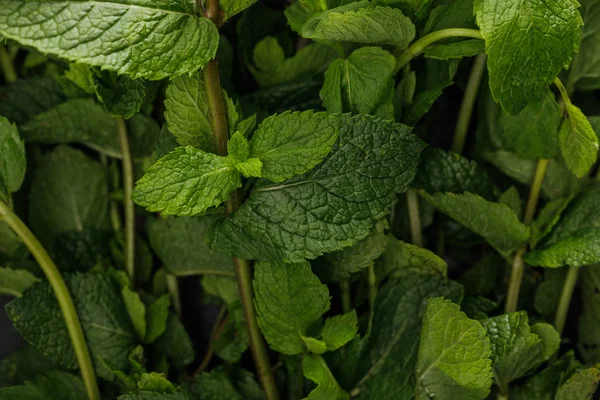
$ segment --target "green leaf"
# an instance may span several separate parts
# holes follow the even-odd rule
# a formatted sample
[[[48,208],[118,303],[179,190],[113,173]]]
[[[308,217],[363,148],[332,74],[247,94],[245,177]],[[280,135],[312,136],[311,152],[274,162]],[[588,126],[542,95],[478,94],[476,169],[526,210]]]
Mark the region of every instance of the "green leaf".
[[[348,57],[344,59],[337,59],[330,65],[325,74],[325,80],[320,94],[324,107],[331,112],[350,112],[360,114],[371,114],[386,118],[387,114],[378,112],[383,104],[390,100],[394,89],[394,76],[396,60],[392,54],[378,47],[364,47],[355,51]]]
[[[151,3],[139,0],[133,0],[128,3],[84,1],[65,4],[45,0],[35,5],[22,0],[1,0],[0,5],[0,34],[43,52],[133,77],[157,80],[191,73],[202,67],[215,56],[219,38],[215,25],[207,19],[197,16],[191,2],[169,2],[163,0]],[[109,23],[99,27],[92,22],[100,19]]]
[[[326,343],[328,351],[334,351],[351,341],[357,333],[358,329],[358,321],[356,311],[354,310],[342,315],[337,315],[326,319],[321,332],[322,340]]]
[[[164,374],[153,372],[149,373],[145,373],[141,375],[141,379],[138,383],[138,388],[141,390],[147,390],[160,393],[171,393],[175,392],[175,388],[171,382],[166,378]]]
[[[274,182],[280,182],[306,172],[322,162],[325,157],[329,154],[341,131],[346,120],[342,117],[336,114],[321,112],[304,111],[306,112],[288,112],[267,118],[259,125],[250,142],[250,157],[259,159],[262,163],[262,176]]]
[[[423,29],[424,33],[430,33],[438,30],[452,28],[476,28],[474,15],[473,4],[473,0],[455,0],[453,1],[445,2],[432,9]]]
[[[21,186],[25,176],[26,167],[25,150],[24,144],[19,135],[16,125],[12,124],[5,118],[0,115],[0,194],[4,189],[9,194],[17,191]]]
[[[194,361],[195,355],[193,346],[190,338],[185,328],[174,312],[170,312],[167,319],[165,331],[153,344],[153,348],[166,356],[170,364],[175,368],[179,370],[183,369]]]
[[[220,0],[220,6],[222,10],[223,14],[223,22],[229,19],[239,13],[252,6],[257,0]]]
[[[498,316],[482,321],[491,341],[494,378],[503,393],[507,393],[508,385],[513,381],[524,376],[547,360],[557,351],[560,344],[560,336],[550,324],[539,323],[530,327],[526,312],[517,312]]]
[[[579,353],[585,363],[591,364],[600,362],[600,335],[598,335],[598,327],[600,323],[600,267],[597,265],[591,265],[581,269],[581,276],[579,281],[581,284],[581,312],[578,324],[578,347]]]
[[[253,59],[254,65],[250,65],[249,69],[261,88],[309,77],[323,73],[336,56],[335,50],[327,46],[317,43],[311,43],[302,48],[292,57],[286,59],[284,51],[276,38],[272,36],[267,36],[256,45],[253,52]]]
[[[147,327],[146,316],[146,306],[141,300],[137,292],[126,286],[121,289],[121,293],[125,307],[134,327],[139,339],[143,341],[146,336]]]
[[[310,266],[307,262],[287,265],[260,262],[256,264],[254,280],[255,300],[258,323],[270,347],[274,350],[284,354],[299,354],[303,352],[303,343],[300,335],[306,335],[308,328],[326,312],[330,306],[328,289],[318,279],[312,272]]]
[[[568,68],[571,60],[578,50],[581,33],[582,20],[577,9],[577,4],[571,0],[523,0],[507,2],[502,0],[475,0],[474,9],[481,33],[486,42],[490,87],[493,97],[508,114],[515,115],[524,109],[530,102],[541,99],[547,91],[547,87],[557,76],[563,68]]]
[[[183,146],[191,145],[207,152],[216,152],[216,145],[209,116],[208,101],[204,82],[201,73],[197,72],[191,75],[182,76],[172,80],[166,90],[165,107],[165,118],[169,130],[176,138],[178,143]],[[239,118],[234,104],[224,91],[223,94],[227,115],[228,125],[233,130]]]
[[[600,88],[600,7],[600,3],[596,0],[580,0],[581,8],[580,10],[584,25],[582,29],[582,38],[579,51],[575,57],[572,65],[570,69],[569,80],[569,84],[578,90],[595,90]]]
[[[309,352],[316,355],[320,355],[324,354],[327,350],[327,344],[321,340],[314,338],[310,337],[306,337],[300,334],[302,340],[306,347]]]
[[[134,202],[152,212],[159,211],[166,215],[190,216],[204,213],[209,207],[216,207],[228,199],[231,192],[241,186],[241,178],[239,173],[227,159],[210,153],[206,153],[191,146],[177,148],[171,153],[157,161],[136,184],[132,197]]]
[[[71,374],[66,372],[54,371],[49,371],[36,376],[34,380],[28,381],[22,386],[16,386],[0,388],[0,399],[5,400],[15,399],[24,400],[44,400],[48,399],[57,400],[84,400],[88,399],[83,382],[80,377]]]
[[[26,344],[4,357],[0,362],[0,387],[23,384],[26,381],[30,381],[35,377],[45,372],[53,370],[57,368],[57,366],[32,345]]]
[[[447,274],[447,265],[445,261],[429,250],[398,240],[392,235],[387,235],[387,246],[381,257],[376,261],[377,275],[382,279],[387,276],[401,277],[407,274],[416,273],[437,275],[445,278]]]
[[[494,185],[485,170],[477,163],[450,151],[448,152],[438,148],[428,147],[423,152],[417,174],[412,184],[413,187],[422,189],[431,194],[438,192],[451,192],[456,194],[460,194],[464,192],[469,192],[477,194],[487,199],[492,199],[494,192]]]
[[[318,385],[314,390],[310,392],[306,400],[349,400],[350,396],[339,386],[324,360],[321,357],[313,355],[308,355],[303,358],[303,372],[306,377]]]
[[[9,85],[4,85],[0,87],[0,114],[18,125],[21,125],[37,115],[52,108],[65,101],[65,96],[62,91],[60,86],[53,78],[44,76],[25,79],[21,79]]]
[[[555,399],[558,400],[589,400],[593,399],[600,382],[600,369],[596,367],[591,367],[577,372],[558,389]]]
[[[507,205],[517,216],[522,215],[523,209],[521,200],[519,192],[514,186],[512,186],[505,191],[499,196],[498,201],[499,203]]]
[[[485,48],[485,42],[478,39],[468,40],[443,44],[434,45],[427,48],[424,53],[424,57],[442,60],[446,60],[456,58],[471,57],[484,52]]]
[[[308,173],[278,184],[270,184],[262,180],[256,184],[248,200],[230,217],[213,224],[207,233],[211,248],[230,255],[234,254],[245,258],[289,262],[298,262],[350,246],[368,236],[374,224],[385,215],[396,200],[396,194],[405,191],[414,176],[419,155],[425,145],[405,126],[361,115],[344,119],[345,123],[341,128],[338,140],[331,152],[322,163]]]
[[[30,189],[29,218],[31,229],[47,248],[51,248],[53,241],[57,234],[65,232],[81,232],[88,228],[102,228],[107,227],[108,207],[108,190],[105,171],[100,163],[88,157],[84,153],[65,146],[60,146],[45,156],[34,173]]]
[[[248,141],[241,132],[237,131],[228,141],[228,156],[232,161],[237,171],[246,177],[261,177],[262,173],[262,163],[260,159],[256,158],[248,158],[250,153],[250,145]]]
[[[516,116],[512,116],[503,112],[501,114],[499,124],[505,148],[525,158],[536,159],[544,158],[549,159],[555,158],[559,152],[559,132],[562,119],[562,114],[553,94],[547,89],[541,99],[530,103]]]
[[[146,309],[146,319],[147,327],[146,334],[144,338],[145,343],[152,343],[165,332],[167,325],[167,321],[169,313],[170,298],[168,294],[165,294],[149,304]]]
[[[528,227],[522,224],[512,210],[507,205],[486,201],[482,197],[466,192],[459,195],[448,193],[436,193],[432,195],[423,192],[424,197],[441,211],[475,233],[481,236],[503,256],[509,257],[510,253],[530,238],[530,231]]]
[[[30,272],[23,269],[13,269],[0,267],[0,295],[21,296],[24,290],[39,280],[39,279]]]
[[[91,69],[88,65],[76,63],[70,63],[68,70],[64,72],[61,82],[64,85],[65,80],[87,95],[95,95],[95,86],[94,77]]]
[[[302,27],[301,36],[310,39],[337,42],[348,42],[385,45],[392,45],[402,50],[415,38],[415,28],[410,19],[403,14],[401,10],[388,7],[374,6],[365,0],[331,9],[310,17]]]
[[[178,276],[197,275],[202,274],[233,275],[233,265],[230,257],[212,251],[204,241],[206,228],[217,219],[219,215],[207,215],[199,217],[175,217],[161,218],[151,222],[148,232],[151,245],[169,273]]]
[[[106,379],[112,380],[112,370],[125,370],[129,365],[128,354],[138,344],[135,331],[129,318],[119,291],[108,277],[93,273],[68,275],[65,280],[75,304],[97,374]],[[14,300],[5,307],[15,326],[27,341],[40,349],[42,353],[65,368],[74,369],[78,366],[68,332],[57,301],[49,284],[43,281],[33,284],[21,297]]]
[[[118,400],[189,400],[188,394],[184,392],[164,393],[153,392],[153,391],[142,390],[137,393],[133,394],[129,394],[123,395],[118,397]],[[211,399],[207,397],[207,400],[213,400]]]
[[[539,211],[538,215],[531,225],[531,235],[530,244],[531,250],[535,248],[541,240],[545,238],[549,234],[560,219],[561,215],[570,203],[573,197],[569,197],[567,198],[558,198],[549,202]]]
[[[490,391],[492,383],[490,340],[486,337],[486,331],[479,322],[470,319],[461,311],[459,306],[441,298],[435,298],[428,301],[423,321],[416,372],[417,378],[416,399],[444,398],[479,399],[486,398]]]
[[[592,128],[588,120],[578,107],[571,104],[567,104],[566,109],[568,117],[564,120],[560,130],[559,137],[561,152],[566,164],[569,168],[577,177],[581,177],[586,174],[596,161],[599,146],[598,141],[598,137]]]
[[[139,111],[143,104],[146,93],[146,89],[143,81],[133,79],[124,75],[119,75],[106,71],[94,71],[94,84],[95,92],[99,100],[104,106],[105,110],[115,116],[120,117],[129,118]]]
[[[564,267],[560,269],[545,269],[543,281],[539,285],[535,294],[534,307],[536,311],[545,317],[550,321],[554,317],[557,309],[564,284],[567,271]]]
[[[444,89],[452,85],[454,83],[450,80],[443,81],[424,91],[416,94],[412,102],[403,113],[402,122],[410,126],[415,126],[418,121],[429,111],[435,102],[442,94]]]
[[[224,372],[216,372],[206,373],[206,372],[199,375],[195,380],[191,388],[191,397],[200,400],[242,400],[242,398],[233,385],[231,381]]]

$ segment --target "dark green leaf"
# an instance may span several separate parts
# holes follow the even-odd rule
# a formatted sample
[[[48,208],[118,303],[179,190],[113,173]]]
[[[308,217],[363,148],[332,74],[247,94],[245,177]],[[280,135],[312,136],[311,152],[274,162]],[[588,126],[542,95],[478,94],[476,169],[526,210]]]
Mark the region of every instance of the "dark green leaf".
[[[12,124],[4,117],[0,116],[0,196],[3,190],[8,194],[15,192],[20,188],[25,176],[26,167],[25,150],[24,144],[19,135],[16,125]]]
[[[580,10],[582,18],[584,22],[579,52],[576,56],[570,69],[569,80],[569,84],[580,90],[595,90],[600,88],[600,3],[596,0],[580,0],[581,7]]]
[[[600,369],[596,367],[592,367],[580,371],[576,373],[559,388],[556,395],[555,400],[592,400],[597,390],[600,380]]]
[[[435,45],[428,47],[424,53],[425,57],[441,60],[446,60],[454,58],[472,57],[485,51],[485,42],[478,39],[473,40],[468,40],[444,44]]]

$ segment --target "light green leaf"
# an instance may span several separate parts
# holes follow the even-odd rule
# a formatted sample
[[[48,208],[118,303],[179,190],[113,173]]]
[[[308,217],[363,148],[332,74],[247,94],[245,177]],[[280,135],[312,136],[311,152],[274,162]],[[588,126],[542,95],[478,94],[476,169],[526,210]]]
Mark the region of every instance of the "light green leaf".
[[[190,338],[185,328],[174,312],[170,312],[167,319],[165,331],[153,344],[153,348],[166,356],[169,363],[176,369],[181,370],[194,361],[195,355],[193,346]]]
[[[320,94],[324,107],[331,112],[350,112],[360,114],[372,114],[387,118],[385,114],[379,115],[378,111],[382,104],[390,100],[394,90],[394,76],[396,60],[392,54],[378,47],[364,47],[355,51],[348,57],[344,59],[338,59],[331,64],[325,73],[325,80]]]
[[[260,262],[256,264],[254,280],[255,300],[258,323],[269,345],[272,349],[284,354],[299,354],[303,352],[303,343],[300,335],[306,335],[308,328],[326,312],[330,306],[328,286],[324,286],[312,272],[310,266],[307,262],[287,265]]]
[[[586,174],[596,161],[599,146],[598,141],[598,137],[592,128],[588,120],[578,107],[571,104],[567,104],[566,109],[568,116],[563,122],[560,130],[559,137],[561,152],[566,164],[569,168],[577,177],[581,177]]]
[[[100,163],[88,157],[83,153],[66,146],[60,146],[44,157],[34,173],[30,191],[29,217],[31,228],[36,235],[48,248],[52,248],[53,241],[56,235],[63,232],[81,232],[88,228],[103,228],[108,226],[108,190],[105,171]]]
[[[165,294],[149,304],[146,309],[146,321],[147,325],[146,334],[144,338],[145,343],[153,343],[166,329],[169,312],[170,298],[168,294]]]
[[[223,22],[229,19],[239,13],[252,6],[257,0],[220,0],[220,6],[222,10],[223,14]]]
[[[600,382],[600,369],[597,367],[593,367],[579,371],[576,373],[559,388],[556,395],[555,400],[589,400],[593,399]]]
[[[230,158],[234,164],[236,170],[246,177],[262,177],[262,163],[260,159],[256,158],[248,158],[250,153],[250,145],[248,141],[241,132],[236,132],[230,139],[228,143],[228,158]]]
[[[146,390],[160,393],[162,394],[175,392],[175,388],[171,382],[161,373],[152,372],[150,373],[143,373],[140,380],[137,385],[140,390]]]
[[[397,239],[392,235],[387,235],[387,246],[381,257],[376,261],[377,275],[381,279],[387,276],[401,277],[413,273],[428,274],[437,275],[443,277],[447,277],[447,263],[441,258],[429,250],[407,243]]]
[[[91,69],[88,65],[76,63],[70,63],[68,70],[64,72],[61,83],[63,83],[65,80],[72,84],[76,86],[79,90],[88,95],[95,95],[95,86],[94,77]]]
[[[124,370],[129,366],[128,355],[138,343],[135,332],[118,289],[107,276],[92,273],[68,275],[65,280],[73,298],[92,357],[97,374],[106,379],[112,380],[112,370]],[[25,292],[23,296],[14,300],[5,307],[15,326],[28,342],[40,349],[44,354],[65,368],[74,369],[78,366],[68,332],[57,301],[48,282],[38,282]]]
[[[0,197],[5,190],[7,195],[16,191],[20,188],[24,178],[26,169],[25,148],[24,144],[19,135],[16,125],[11,123],[5,118],[0,115]]]
[[[254,177],[258,178],[262,177],[262,167],[263,165],[260,159],[256,158],[250,158],[245,161],[241,162],[235,164],[235,169],[245,177],[247,178]]]
[[[569,84],[573,86],[578,90],[595,90],[600,89],[600,3],[596,0],[578,0],[581,5],[580,11],[584,24],[582,31],[582,37],[578,54],[575,57],[572,65],[570,69],[569,80]]]
[[[292,57],[286,58],[283,49],[276,38],[272,36],[267,36],[256,45],[253,52],[253,59],[254,65],[250,65],[249,68],[253,76],[261,87],[273,86],[282,83],[289,82],[323,73],[336,56],[335,50],[330,47],[317,43],[311,43],[301,49]]]
[[[472,231],[481,236],[501,254],[506,257],[523,243],[530,238],[530,229],[521,223],[518,216],[506,205],[487,201],[481,197],[467,192],[459,195],[448,193],[436,193],[432,195],[423,192],[424,197],[441,211]]]
[[[313,355],[306,355],[303,360],[303,372],[306,377],[317,384],[317,388],[310,392],[308,396],[304,400],[349,400],[349,395],[340,387],[335,378],[327,366],[326,362],[321,357]]]
[[[155,80],[192,73],[202,67],[215,56],[219,39],[215,25],[206,18],[198,17],[191,3],[163,1],[153,2],[133,0],[126,3],[106,1],[81,1],[65,4],[46,0],[35,4],[22,0],[1,0],[0,5],[0,34],[15,40],[24,45],[33,47],[42,52],[123,74]],[[107,21],[106,25],[96,26],[93,21]]]
[[[342,315],[337,315],[326,319],[321,332],[322,341],[325,342],[329,351],[334,351],[348,343],[356,336],[358,329],[358,321],[356,311],[354,310]]]
[[[490,340],[486,337],[486,331],[479,322],[470,319],[461,311],[459,306],[441,298],[435,298],[428,301],[427,307],[423,320],[416,372],[417,379],[416,394],[416,399],[445,398],[455,398],[476,400],[486,398],[491,389],[492,381]]]
[[[39,279],[30,272],[24,269],[13,269],[0,267],[0,295],[21,296],[24,290],[39,280]]]
[[[267,118],[259,125],[250,142],[250,157],[259,159],[262,163],[262,176],[274,182],[280,182],[306,172],[321,162],[330,152],[345,122],[345,117],[330,113],[307,111],[303,112],[287,112]]]
[[[404,192],[414,176],[419,155],[425,145],[405,126],[360,115],[343,119],[338,140],[330,154],[317,167],[305,174],[278,184],[271,184],[261,180],[256,184],[250,197],[232,216],[211,226],[208,232],[210,247],[216,250],[250,259],[290,262],[299,262],[350,246],[368,236],[374,224],[385,215],[396,200],[396,193]],[[264,159],[263,175],[267,164]]]
[[[577,3],[571,0],[525,0],[509,1],[499,0],[475,0],[474,9],[481,33],[486,42],[490,87],[494,99],[501,104],[503,109],[511,115],[516,115],[531,102],[543,98],[548,86],[557,76],[563,68],[568,68],[571,60],[578,50],[583,22],[577,8]]]
[[[145,340],[147,328],[146,315],[146,306],[141,300],[137,292],[126,286],[121,289],[121,293],[125,307],[135,330],[140,340]]]
[[[166,90],[165,107],[165,118],[170,132],[177,138],[177,142],[183,146],[190,145],[208,152],[216,152],[216,145],[209,116],[208,101],[204,82],[201,73],[197,72],[191,75],[182,76],[171,81]],[[239,118],[234,104],[224,91],[223,98],[225,103],[228,122],[229,127],[233,130]]]
[[[149,227],[149,237],[151,245],[169,273],[178,276],[196,275],[203,274],[233,275],[233,265],[230,257],[212,251],[207,245],[204,239],[205,232],[209,225],[217,219],[219,215],[207,215],[199,217],[175,217],[161,218],[152,222]]]
[[[152,212],[160,211],[166,215],[190,216],[204,213],[209,207],[216,207],[228,199],[231,192],[241,186],[241,178],[239,173],[227,159],[210,153],[206,153],[191,146],[177,148],[171,153],[157,161],[136,184],[132,197],[134,202]]]
[[[446,60],[454,58],[472,57],[485,51],[485,42],[478,39],[474,39],[472,40],[466,40],[457,42],[437,44],[437,45],[430,46],[425,50],[424,55],[426,57],[441,60]]]
[[[357,2],[331,9],[310,17],[302,27],[301,36],[309,39],[339,42],[349,42],[371,44],[392,45],[402,50],[415,38],[415,28],[411,20],[398,9],[372,5],[366,0]]]

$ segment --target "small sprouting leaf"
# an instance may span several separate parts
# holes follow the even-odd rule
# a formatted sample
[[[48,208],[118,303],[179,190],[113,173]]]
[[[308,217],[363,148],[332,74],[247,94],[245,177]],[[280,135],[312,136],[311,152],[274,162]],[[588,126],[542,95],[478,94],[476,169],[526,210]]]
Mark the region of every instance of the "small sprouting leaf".
[[[330,308],[329,293],[326,285],[321,284],[319,280],[312,272],[310,266],[307,262],[287,265],[261,262],[256,264],[255,269],[254,286],[258,323],[270,347],[283,354],[299,354],[303,352],[303,342],[300,335],[306,335],[308,328]]]
[[[389,118],[383,106],[391,101],[394,89],[394,76],[396,60],[392,54],[378,47],[364,47],[355,51],[348,57],[344,59],[338,59],[331,64],[325,73],[325,80],[320,94],[324,107],[331,112],[342,112],[347,111],[359,114],[371,114],[385,118]]]
[[[313,354],[320,355],[324,354],[328,350],[327,345],[324,341],[311,337],[307,337],[303,335],[300,335],[302,340],[304,343],[308,351]]]
[[[0,267],[0,295],[21,296],[24,290],[39,280],[39,279],[30,272],[24,269],[13,269]]]
[[[5,118],[0,115],[0,199],[4,190],[7,195],[16,191],[20,188],[24,178],[26,169],[25,146],[19,135],[16,125],[12,124]]]
[[[306,400],[349,400],[350,396],[340,387],[335,378],[329,369],[324,359],[316,355],[306,355],[303,360],[303,372],[306,377],[317,384],[317,387],[306,396]]]
[[[321,332],[322,341],[326,344],[328,351],[334,351],[343,346],[354,338],[358,330],[358,321],[356,311],[354,310],[350,312],[342,315],[337,315],[326,319]]]
[[[381,278],[388,276],[395,276],[400,277],[412,273],[431,274],[446,277],[447,267],[447,263],[441,258],[429,250],[407,243],[397,239],[392,235],[387,235],[387,246],[381,257],[376,261],[377,275]]]
[[[153,372],[149,373],[143,373],[137,385],[140,390],[146,390],[160,393],[162,394],[175,392],[175,388],[171,382],[166,378],[164,374]]]
[[[288,112],[267,118],[259,125],[250,142],[250,157],[259,159],[262,163],[262,176],[274,182],[281,182],[285,180],[304,173],[319,164],[330,152],[336,140],[345,121],[344,117],[334,114],[319,112],[306,111],[292,113]]]
[[[236,170],[241,173],[245,177],[262,177],[262,161],[257,158],[248,158],[250,153],[250,145],[248,141],[241,132],[236,132],[230,139],[228,143],[228,156],[232,161]]]
[[[43,2],[36,4],[21,0],[1,0],[0,5],[0,34],[27,46],[31,46],[42,52],[123,74],[155,80],[192,73],[205,65],[216,54],[219,38],[216,26],[209,20],[197,15],[192,2],[172,2],[168,1],[146,2],[134,1],[130,2],[80,1],[67,4],[52,2]],[[109,21],[106,25],[94,26],[93,20]]]
[[[209,207],[218,206],[228,198],[231,192],[241,186],[241,178],[239,173],[227,159],[210,153],[206,153],[191,146],[177,148],[172,152],[155,163],[137,183],[131,198],[139,205],[152,212],[159,211],[167,215],[191,216],[204,213]]]
[[[598,137],[586,117],[579,108],[571,104],[567,104],[566,107],[567,116],[564,121],[560,130],[559,137],[561,152],[566,164],[569,168],[577,177],[581,177],[586,174],[596,161],[599,146],[598,141]]]
[[[338,42],[349,42],[385,45],[392,45],[400,49],[405,49],[415,36],[415,28],[411,20],[398,9],[389,7],[375,6],[366,0],[362,0],[325,11],[310,17],[302,27],[300,35],[308,39]]]
[[[555,399],[558,400],[589,400],[593,399],[598,387],[600,383],[600,369],[597,367],[591,367],[577,372],[558,389]]]
[[[416,372],[417,379],[416,388],[416,399],[442,398],[481,399],[486,398],[490,391],[492,382],[490,339],[486,336],[486,331],[479,322],[470,319],[461,311],[459,306],[450,301],[438,297],[428,301],[423,321]]]

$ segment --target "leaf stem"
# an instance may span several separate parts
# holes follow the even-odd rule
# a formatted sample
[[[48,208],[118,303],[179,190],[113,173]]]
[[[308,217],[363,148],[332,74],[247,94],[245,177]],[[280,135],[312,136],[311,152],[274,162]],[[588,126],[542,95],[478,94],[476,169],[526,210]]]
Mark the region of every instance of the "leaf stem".
[[[117,129],[122,157],[123,181],[124,198],[125,232],[126,243],[125,252],[125,264],[126,270],[132,283],[136,282],[135,281],[135,207],[132,198],[132,192],[134,183],[133,164],[128,137],[126,122],[123,117],[116,118]]]
[[[368,278],[369,292],[369,305],[371,310],[373,310],[375,301],[377,294],[378,290],[377,283],[377,278],[374,263],[372,263],[367,270]]]
[[[278,400],[279,396],[270,363],[265,343],[257,323],[256,314],[253,301],[252,268],[248,260],[234,257],[233,262],[240,298],[248,332],[251,351],[258,375],[267,400]],[[218,154],[222,156],[227,155],[227,143],[229,136],[229,132],[226,112],[222,94],[218,64],[217,60],[213,59],[203,68],[203,75],[206,91],[210,118]],[[205,16],[218,26],[220,21],[220,11],[219,0],[205,0]],[[240,199],[237,191],[233,191],[225,206],[227,214],[234,212],[239,206]]]
[[[513,312],[517,310],[518,299],[524,270],[524,265],[523,256],[527,249],[527,244],[523,244],[516,252],[513,259],[511,276],[508,289],[505,307],[505,312]],[[530,191],[528,201],[524,215],[523,221],[526,225],[530,225],[534,218],[541,189],[550,159],[539,159],[537,163],[536,169]]]
[[[410,228],[411,234],[411,240],[414,245],[421,247],[423,247],[422,226],[420,217],[419,200],[417,192],[413,189],[409,189],[406,194],[407,206],[409,217]]]
[[[485,71],[487,57],[485,53],[480,53],[475,59],[470,73],[459,113],[451,148],[452,151],[458,154],[462,154],[471,120],[480,84]]]
[[[29,229],[20,219],[4,202],[0,201],[0,215],[3,219],[19,237],[27,247],[42,269],[48,280],[53,290],[62,312],[71,340],[88,396],[90,400],[100,400],[100,394],[96,379],[93,365],[76,309],[68,289],[58,269],[47,252]]]
[[[554,326],[561,336],[563,332],[571,301],[572,297],[578,278],[580,270],[580,267],[568,267],[568,270],[559,300],[554,322]]]
[[[414,58],[423,53],[428,46],[438,41],[454,37],[468,37],[478,39],[483,39],[483,38],[479,30],[459,28],[451,28],[437,31],[428,34],[415,42],[397,57],[396,69],[394,70],[398,71],[407,64]]]
[[[560,79],[556,77],[553,82],[559,91],[560,94],[563,101],[566,105],[572,105],[569,95],[567,90]]]
[[[348,312],[352,309],[351,298],[350,284],[348,280],[343,280],[345,281],[340,282],[342,309],[343,313],[347,313]]]
[[[4,78],[7,83],[11,83],[17,81],[18,77],[13,64],[12,59],[4,45],[0,45],[0,66],[3,72]]]

